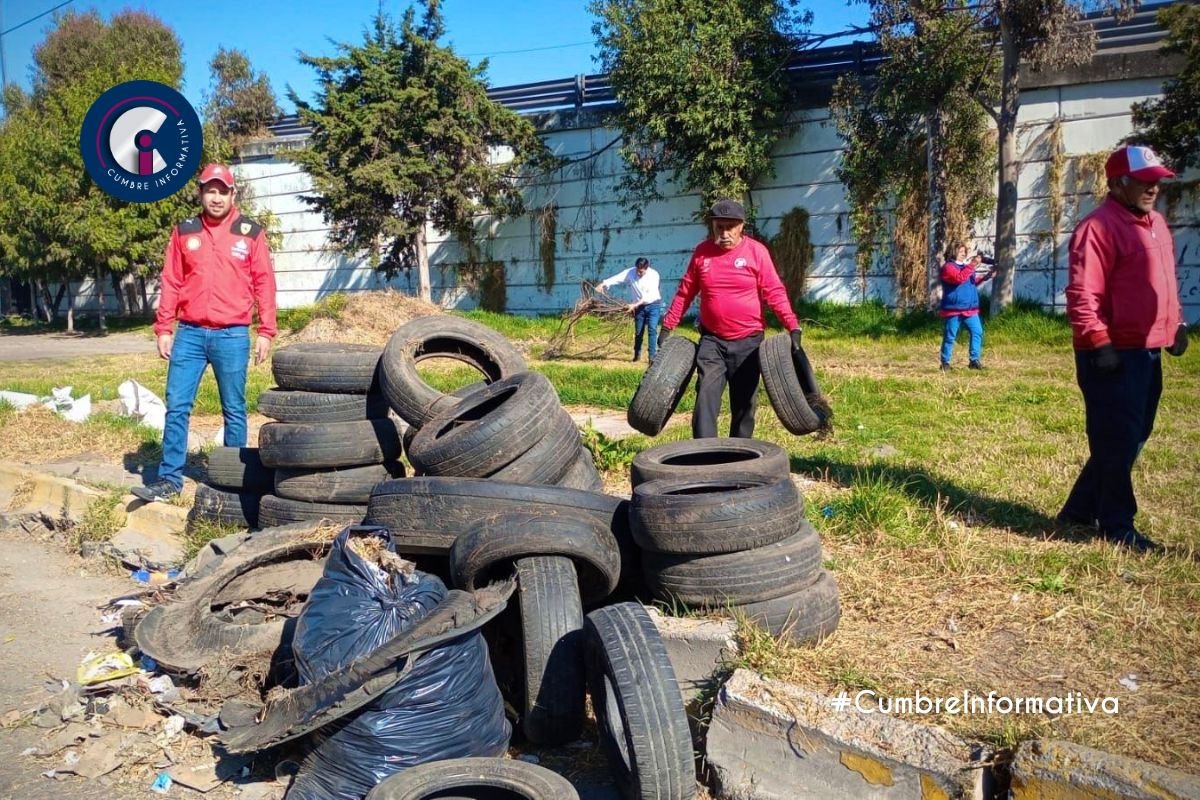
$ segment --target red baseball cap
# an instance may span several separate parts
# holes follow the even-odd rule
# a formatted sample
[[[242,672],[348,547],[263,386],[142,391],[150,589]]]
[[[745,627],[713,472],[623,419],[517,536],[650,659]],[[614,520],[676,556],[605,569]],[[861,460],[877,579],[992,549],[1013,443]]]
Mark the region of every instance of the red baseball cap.
[[[215,163],[211,163],[204,167],[199,178],[199,184],[202,186],[211,181],[218,181],[232,189],[236,185],[234,176],[229,168],[221,164]]]
[[[1140,181],[1150,182],[1175,177],[1175,173],[1165,166],[1151,148],[1144,146],[1131,145],[1118,148],[1107,160],[1105,166],[1106,177],[1110,179],[1128,175]]]

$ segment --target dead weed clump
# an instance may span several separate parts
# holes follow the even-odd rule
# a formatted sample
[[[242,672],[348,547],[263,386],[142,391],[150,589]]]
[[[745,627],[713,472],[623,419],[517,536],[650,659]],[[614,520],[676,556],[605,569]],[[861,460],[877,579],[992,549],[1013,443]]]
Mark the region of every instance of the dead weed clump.
[[[335,318],[327,317],[316,317],[296,333],[284,336],[282,343],[311,342],[329,342],[384,345],[398,327],[416,318],[443,313],[440,307],[394,290],[348,293]]]
[[[118,461],[127,454],[140,452],[145,441],[145,436],[136,425],[108,415],[96,415],[81,423],[74,423],[45,408],[34,407],[0,419],[0,459],[26,463],[45,463],[85,453],[109,457]]]

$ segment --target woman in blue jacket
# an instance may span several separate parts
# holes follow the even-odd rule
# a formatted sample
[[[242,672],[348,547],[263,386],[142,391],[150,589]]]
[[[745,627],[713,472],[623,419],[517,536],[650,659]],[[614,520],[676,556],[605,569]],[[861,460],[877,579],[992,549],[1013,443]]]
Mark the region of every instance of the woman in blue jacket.
[[[990,280],[995,274],[994,261],[977,253],[968,261],[967,256],[968,249],[964,242],[954,242],[945,251],[946,262],[941,271],[942,296],[940,313],[944,320],[944,331],[941,352],[941,371],[949,371],[955,343],[961,326],[965,325],[970,335],[969,352],[969,369],[982,370],[981,356],[983,337],[983,328],[979,313],[979,298],[978,285]],[[976,270],[982,262],[993,268],[983,275],[977,275]]]

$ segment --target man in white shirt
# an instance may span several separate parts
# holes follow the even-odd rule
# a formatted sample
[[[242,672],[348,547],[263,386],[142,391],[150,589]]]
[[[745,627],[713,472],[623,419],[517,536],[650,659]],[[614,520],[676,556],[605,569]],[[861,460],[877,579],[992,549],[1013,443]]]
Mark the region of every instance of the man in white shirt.
[[[634,362],[639,361],[644,332],[648,339],[648,348],[649,360],[653,361],[657,352],[658,327],[663,313],[659,273],[651,267],[647,258],[641,256],[635,261],[635,266],[603,280],[597,287],[601,292],[607,294],[607,290],[619,284],[625,284],[630,287],[634,302],[626,306],[635,319]]]

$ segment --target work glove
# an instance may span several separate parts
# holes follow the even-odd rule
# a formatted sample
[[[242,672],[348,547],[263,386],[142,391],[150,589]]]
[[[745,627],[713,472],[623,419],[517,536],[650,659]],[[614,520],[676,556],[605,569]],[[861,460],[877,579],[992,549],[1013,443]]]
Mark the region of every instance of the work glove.
[[[1120,371],[1121,365],[1121,361],[1119,355],[1112,344],[1105,344],[1095,350],[1091,357],[1091,364],[1101,375],[1113,375]]]
[[[1189,339],[1186,325],[1182,324],[1177,329],[1176,335],[1173,344],[1165,349],[1171,355],[1177,357],[1183,356],[1187,349],[1189,343]]]
[[[660,329],[657,341],[660,346],[663,341],[667,339],[670,334],[671,330],[664,325]]]
[[[799,352],[801,349],[801,342],[802,332],[800,328],[796,328],[790,332],[791,344],[793,353]]]

